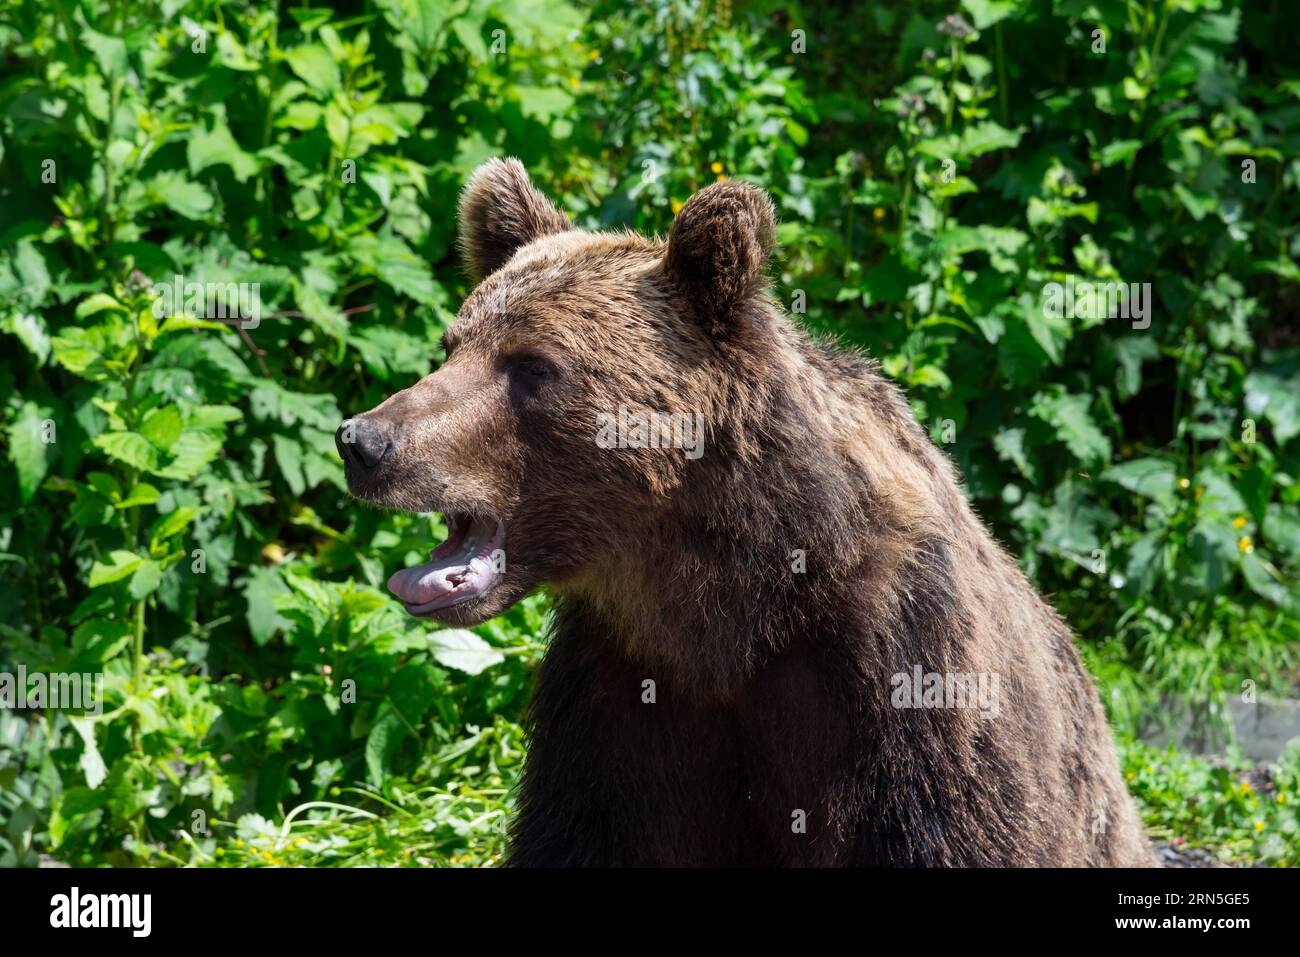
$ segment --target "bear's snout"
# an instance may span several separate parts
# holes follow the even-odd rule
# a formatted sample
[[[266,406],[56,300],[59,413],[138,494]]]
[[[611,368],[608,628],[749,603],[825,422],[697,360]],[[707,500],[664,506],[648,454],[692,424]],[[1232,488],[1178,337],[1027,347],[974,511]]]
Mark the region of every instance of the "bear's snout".
[[[392,444],[387,427],[381,422],[363,416],[346,419],[336,432],[336,446],[345,464],[361,473],[370,472],[379,465]]]

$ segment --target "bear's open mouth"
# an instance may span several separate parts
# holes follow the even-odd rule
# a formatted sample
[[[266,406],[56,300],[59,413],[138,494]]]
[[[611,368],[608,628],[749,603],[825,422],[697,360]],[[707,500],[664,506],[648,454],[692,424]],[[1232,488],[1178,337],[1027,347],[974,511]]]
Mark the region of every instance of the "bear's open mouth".
[[[448,539],[433,550],[429,562],[397,571],[388,581],[388,589],[402,601],[410,614],[420,616],[487,595],[499,583],[503,568],[505,528],[501,522],[489,516],[474,516],[462,513],[446,513],[444,517],[449,531]]]

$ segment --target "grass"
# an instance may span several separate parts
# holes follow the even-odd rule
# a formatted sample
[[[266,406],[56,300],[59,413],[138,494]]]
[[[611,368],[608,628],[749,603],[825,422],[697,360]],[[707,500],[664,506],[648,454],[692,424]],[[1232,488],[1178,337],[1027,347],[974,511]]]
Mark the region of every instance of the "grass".
[[[500,865],[504,857],[513,786],[517,783],[523,755],[521,726],[500,718],[492,727],[482,728],[442,749],[411,778],[389,778],[381,788],[345,787],[331,789],[328,800],[309,801],[292,808],[274,822],[251,812],[231,821],[212,821],[209,835],[183,834],[182,858],[166,852],[150,863],[221,867],[476,867]]]
[[[294,808],[276,823],[251,813],[231,822],[214,822],[211,838],[186,836],[191,865],[225,867],[471,867],[500,866],[505,855],[507,826],[512,810],[511,791],[518,778],[519,727],[504,721],[450,747],[412,780],[392,780],[382,789],[336,788],[330,801],[313,801]],[[1157,843],[1208,850],[1220,863],[1233,866],[1300,866],[1300,748],[1294,748],[1278,762],[1258,765],[1242,758],[1206,758],[1121,737],[1119,747],[1123,770],[1148,832]],[[459,751],[461,759],[486,751],[505,758],[492,764],[453,763],[444,757]]]

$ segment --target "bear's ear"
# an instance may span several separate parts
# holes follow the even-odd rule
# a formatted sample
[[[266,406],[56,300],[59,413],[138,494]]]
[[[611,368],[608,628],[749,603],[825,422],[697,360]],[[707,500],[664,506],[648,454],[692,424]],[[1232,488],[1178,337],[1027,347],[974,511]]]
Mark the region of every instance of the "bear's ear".
[[[478,166],[463,190],[459,202],[459,240],[466,267],[477,282],[497,270],[522,246],[538,238],[572,229],[572,222],[531,184],[525,169],[519,160],[494,158]]]
[[[666,263],[669,276],[713,335],[725,334],[745,301],[764,285],[766,264],[774,244],[776,220],[773,203],[764,191],[746,183],[728,180],[710,185],[691,197],[676,216],[669,237]]]

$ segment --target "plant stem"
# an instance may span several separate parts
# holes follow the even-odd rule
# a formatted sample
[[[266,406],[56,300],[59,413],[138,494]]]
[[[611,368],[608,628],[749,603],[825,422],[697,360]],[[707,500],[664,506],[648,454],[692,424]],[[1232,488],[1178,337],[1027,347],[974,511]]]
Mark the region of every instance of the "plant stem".
[[[278,36],[279,0],[274,0],[271,7],[272,17],[271,30],[266,53],[266,79],[267,89],[260,148],[265,151],[271,144],[274,113],[274,98],[277,86],[276,81],[278,69]],[[262,211],[262,217],[258,224],[258,241],[264,243],[267,229],[273,221],[273,213],[270,189],[267,182],[270,175],[269,169],[264,169],[258,174],[255,193],[255,202]]]
[[[121,77],[116,77],[110,82],[108,115],[103,139],[100,145],[100,156],[104,176],[103,215],[103,247],[111,246],[115,238],[116,208],[116,185],[109,154],[122,87]]]
[[[1000,22],[995,25],[996,66],[998,81],[1000,114],[1001,124],[1005,127],[1009,122],[1009,102],[1002,27]]]

